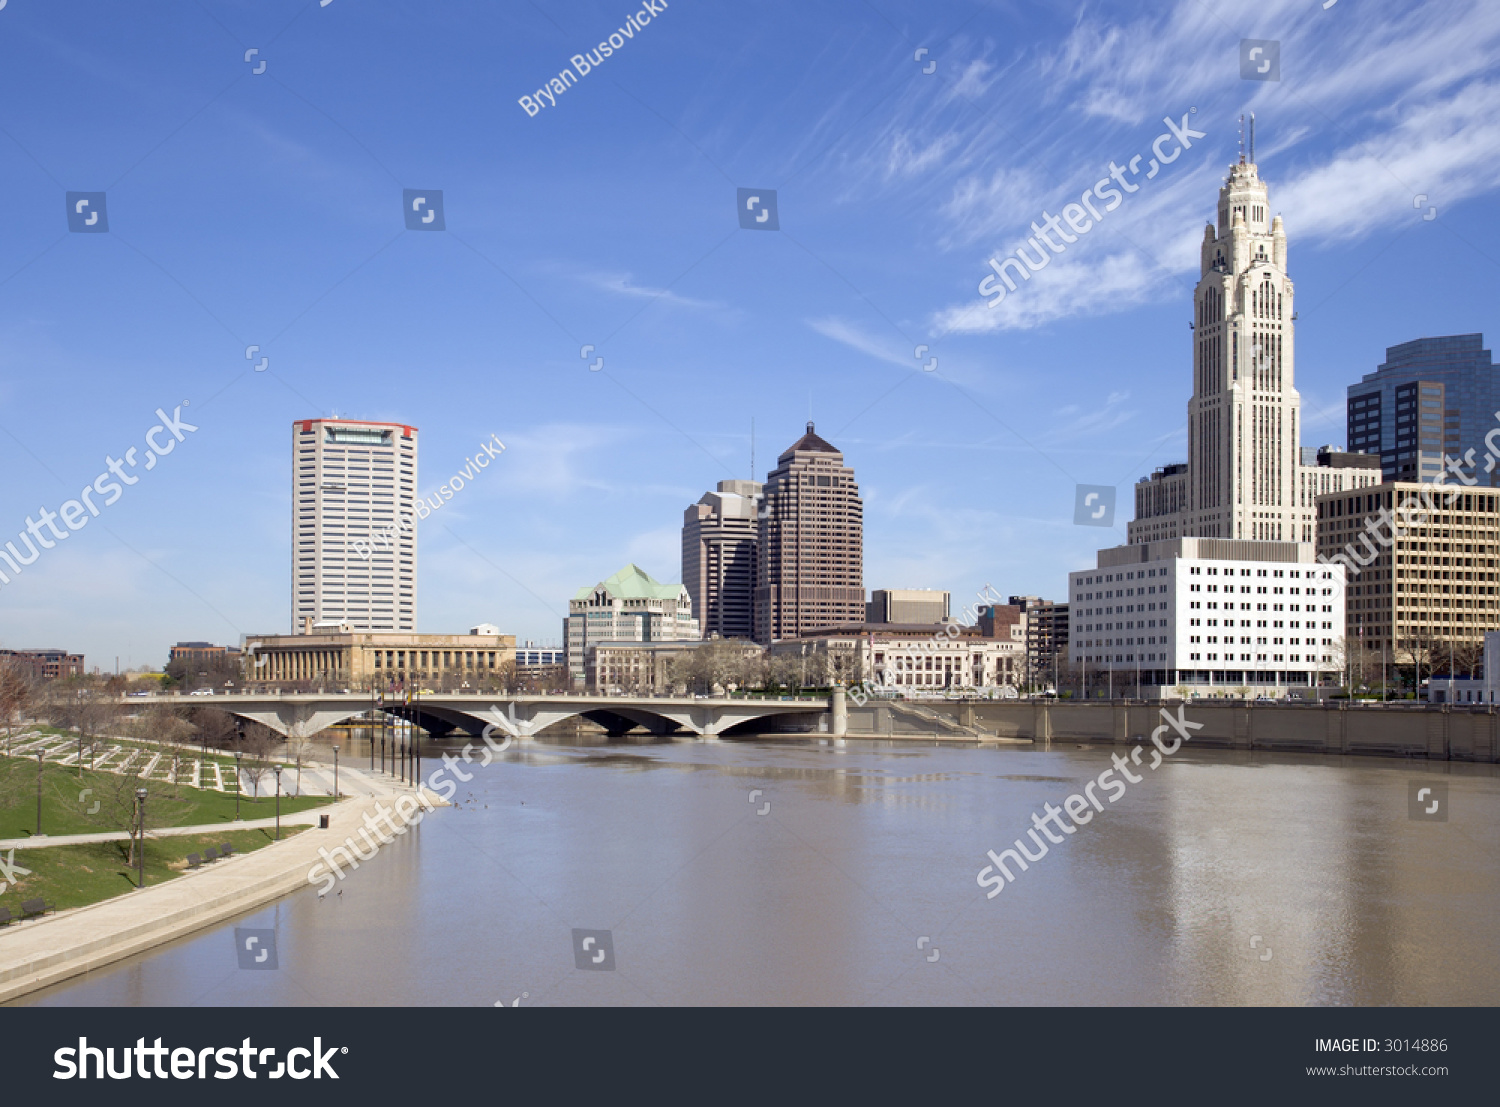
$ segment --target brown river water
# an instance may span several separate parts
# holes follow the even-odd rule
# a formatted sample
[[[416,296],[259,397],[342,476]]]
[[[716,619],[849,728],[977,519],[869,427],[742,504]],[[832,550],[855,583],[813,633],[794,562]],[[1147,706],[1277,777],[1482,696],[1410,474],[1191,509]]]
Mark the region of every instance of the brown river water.
[[[838,743],[815,737],[721,741],[566,739],[527,742],[459,786],[456,801],[386,847],[321,900],[312,885],[258,911],[22,1000],[46,1005],[539,1005],[1138,1005],[1142,1004],[1481,1005],[1500,1004],[1500,770],[1486,765],[1182,749],[988,899],[976,876],[1050,804],[1058,805],[1111,765],[1111,745],[989,748],[919,741]],[[234,927],[274,928],[278,968],[252,972],[238,967]],[[1446,822],[1413,816],[1413,788],[1446,786]],[[424,742],[424,776],[437,766],[434,755],[458,743]]]

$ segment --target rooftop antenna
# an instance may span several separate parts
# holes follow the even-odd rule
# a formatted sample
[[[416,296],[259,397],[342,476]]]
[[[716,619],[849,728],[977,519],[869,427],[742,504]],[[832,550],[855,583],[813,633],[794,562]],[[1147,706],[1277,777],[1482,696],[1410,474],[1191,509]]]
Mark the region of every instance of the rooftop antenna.
[[[1239,117],[1239,136],[1238,140],[1239,150],[1239,163],[1243,165],[1246,161],[1245,154],[1245,117],[1242,113]]]
[[[1253,112],[1249,115],[1249,162],[1255,164],[1255,116]]]
[[[752,416],[751,424],[750,459],[751,463],[750,478],[753,482],[755,478],[755,420]]]

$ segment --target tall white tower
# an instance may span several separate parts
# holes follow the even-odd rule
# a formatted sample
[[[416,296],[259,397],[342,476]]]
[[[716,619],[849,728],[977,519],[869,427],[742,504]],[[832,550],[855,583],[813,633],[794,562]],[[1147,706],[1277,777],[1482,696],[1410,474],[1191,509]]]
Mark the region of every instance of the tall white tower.
[[[306,633],[319,623],[348,623],[352,630],[416,631],[417,608],[416,587],[417,552],[415,504],[417,480],[417,428],[401,424],[313,419],[294,422],[292,633]]]
[[[1300,396],[1294,386],[1293,284],[1287,275],[1286,238],[1280,216],[1270,217],[1268,190],[1254,163],[1240,160],[1219,193],[1217,226],[1207,225],[1200,253],[1200,279],[1194,294],[1194,391],[1189,406],[1189,508],[1194,513],[1193,534],[1203,536],[1278,541],[1294,540],[1293,495],[1299,456]]]
[[[1317,494],[1379,483],[1365,468],[1303,465],[1300,444],[1300,395],[1294,386],[1294,286],[1287,273],[1287,242],[1281,216],[1270,216],[1269,193],[1254,163],[1253,119],[1249,160],[1242,154],[1218,193],[1217,224],[1206,225],[1200,253],[1200,279],[1193,294],[1193,391],[1188,407],[1188,464],[1169,465],[1136,485],[1135,520],[1128,525],[1130,543],[1182,537],[1211,537],[1258,541],[1313,542]]]

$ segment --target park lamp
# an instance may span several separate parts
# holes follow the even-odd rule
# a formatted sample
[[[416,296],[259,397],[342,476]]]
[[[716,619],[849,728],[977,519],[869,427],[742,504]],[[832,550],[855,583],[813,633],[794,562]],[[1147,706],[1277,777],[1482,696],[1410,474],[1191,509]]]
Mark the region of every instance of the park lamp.
[[[144,887],[144,833],[145,809],[148,792],[145,787],[135,789],[135,795],[138,807],[139,844],[137,852],[138,880],[137,887]]]

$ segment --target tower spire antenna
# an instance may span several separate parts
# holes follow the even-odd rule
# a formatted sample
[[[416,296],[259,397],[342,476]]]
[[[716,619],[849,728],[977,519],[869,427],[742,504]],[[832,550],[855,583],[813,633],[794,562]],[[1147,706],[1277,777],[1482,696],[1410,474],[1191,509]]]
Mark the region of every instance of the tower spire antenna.
[[[1255,164],[1255,116],[1252,111],[1249,116],[1249,137],[1248,141],[1249,151],[1249,162]]]
[[[1238,139],[1239,155],[1238,159],[1240,164],[1245,164],[1245,117],[1243,113],[1239,117],[1239,135]]]

